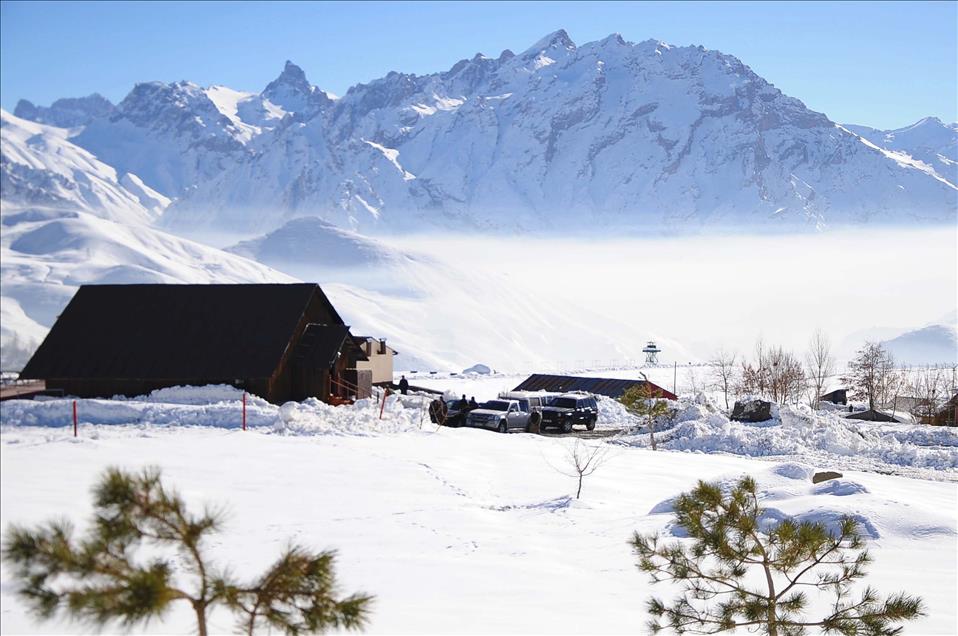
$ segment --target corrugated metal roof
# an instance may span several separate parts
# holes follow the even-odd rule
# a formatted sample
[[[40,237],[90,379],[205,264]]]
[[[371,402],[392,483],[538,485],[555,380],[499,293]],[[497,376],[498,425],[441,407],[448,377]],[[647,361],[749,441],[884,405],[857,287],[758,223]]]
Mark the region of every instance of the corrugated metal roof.
[[[308,306],[316,298],[328,323],[342,325],[342,320],[317,284],[158,285],[85,285],[78,290],[21,374],[25,378],[123,378],[146,379],[203,378],[225,380],[269,377],[276,368]]]
[[[513,390],[520,391],[546,391],[553,392],[584,391],[618,399],[632,386],[645,384],[645,380],[627,379],[617,379],[569,376],[542,374],[533,374]],[[660,396],[669,399],[676,399],[676,395],[653,383],[649,383]]]

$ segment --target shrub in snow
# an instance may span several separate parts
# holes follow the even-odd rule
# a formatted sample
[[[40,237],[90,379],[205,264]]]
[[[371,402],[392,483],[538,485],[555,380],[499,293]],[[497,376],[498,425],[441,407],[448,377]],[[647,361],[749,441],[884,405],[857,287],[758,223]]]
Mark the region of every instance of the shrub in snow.
[[[893,635],[901,629],[896,624],[924,615],[922,599],[900,593],[882,600],[870,586],[853,599],[852,584],[864,578],[869,558],[858,520],[824,511],[794,520],[777,511],[768,511],[759,507],[756,483],[751,477],[743,477],[726,493],[720,485],[701,482],[690,492],[682,494],[672,503],[676,522],[691,541],[666,544],[656,535],[635,534],[631,542],[642,570],[650,574],[653,582],[675,581],[684,585],[684,592],[669,604],[653,596],[647,604],[652,632],[668,628],[678,632],[714,633],[744,627],[753,628],[771,636],[801,634],[809,627],[845,635]],[[807,589],[830,591],[835,596],[825,615],[814,620],[803,616],[808,604]],[[864,527],[872,536],[873,527]]]
[[[71,525],[65,521],[53,521],[33,529],[11,525],[3,540],[2,558],[20,584],[19,595],[42,620],[54,617],[59,612],[99,628],[115,623],[127,630],[161,617],[172,603],[184,600],[195,612],[199,636],[207,636],[207,613],[216,606],[225,606],[237,616],[239,627],[246,633],[275,629],[291,634],[320,632],[330,628],[357,629],[366,624],[372,597],[360,593],[341,598],[335,591],[334,552],[315,552],[295,544],[285,548],[278,560],[258,579],[240,583],[224,569],[215,568],[205,553],[207,537],[220,529],[220,518],[208,509],[198,515],[188,511],[182,497],[162,485],[159,469],[147,469],[137,475],[109,468],[94,489],[95,516],[87,537],[75,541]],[[189,577],[177,575],[181,563]]]

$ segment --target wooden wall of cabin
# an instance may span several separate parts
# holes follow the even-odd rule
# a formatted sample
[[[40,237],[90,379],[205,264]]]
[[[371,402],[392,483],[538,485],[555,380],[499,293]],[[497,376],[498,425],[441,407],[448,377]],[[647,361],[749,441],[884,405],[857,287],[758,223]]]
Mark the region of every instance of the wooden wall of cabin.
[[[316,397],[326,402],[329,394],[329,373],[323,373],[322,377],[311,380],[304,378],[298,378],[292,363],[292,357],[309,323],[328,324],[342,324],[341,320],[334,318],[318,291],[314,291],[307,306],[296,327],[290,341],[269,381],[269,392],[272,397],[267,399],[274,403],[280,403],[291,400],[300,400],[306,397]],[[300,386],[305,387],[301,391]]]

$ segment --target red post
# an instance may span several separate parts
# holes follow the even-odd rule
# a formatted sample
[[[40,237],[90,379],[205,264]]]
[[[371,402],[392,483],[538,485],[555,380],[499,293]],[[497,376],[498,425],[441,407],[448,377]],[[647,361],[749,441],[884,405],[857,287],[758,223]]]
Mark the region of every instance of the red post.
[[[72,403],[73,427],[74,437],[77,437],[78,433],[78,422],[77,407],[77,403],[75,399]]]
[[[244,391],[242,399],[242,425],[243,431],[247,431],[246,418],[246,411],[247,393]]]
[[[386,400],[390,392],[388,388],[384,390],[384,395],[381,407],[380,418],[381,419],[382,419]]]

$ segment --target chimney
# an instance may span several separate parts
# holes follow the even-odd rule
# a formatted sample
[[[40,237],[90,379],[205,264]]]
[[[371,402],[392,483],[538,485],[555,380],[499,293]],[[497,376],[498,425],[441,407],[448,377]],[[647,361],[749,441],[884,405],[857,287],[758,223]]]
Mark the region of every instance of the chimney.
[[[384,338],[380,338],[379,342],[380,346],[379,348],[379,352],[382,356],[386,354],[386,339]]]

